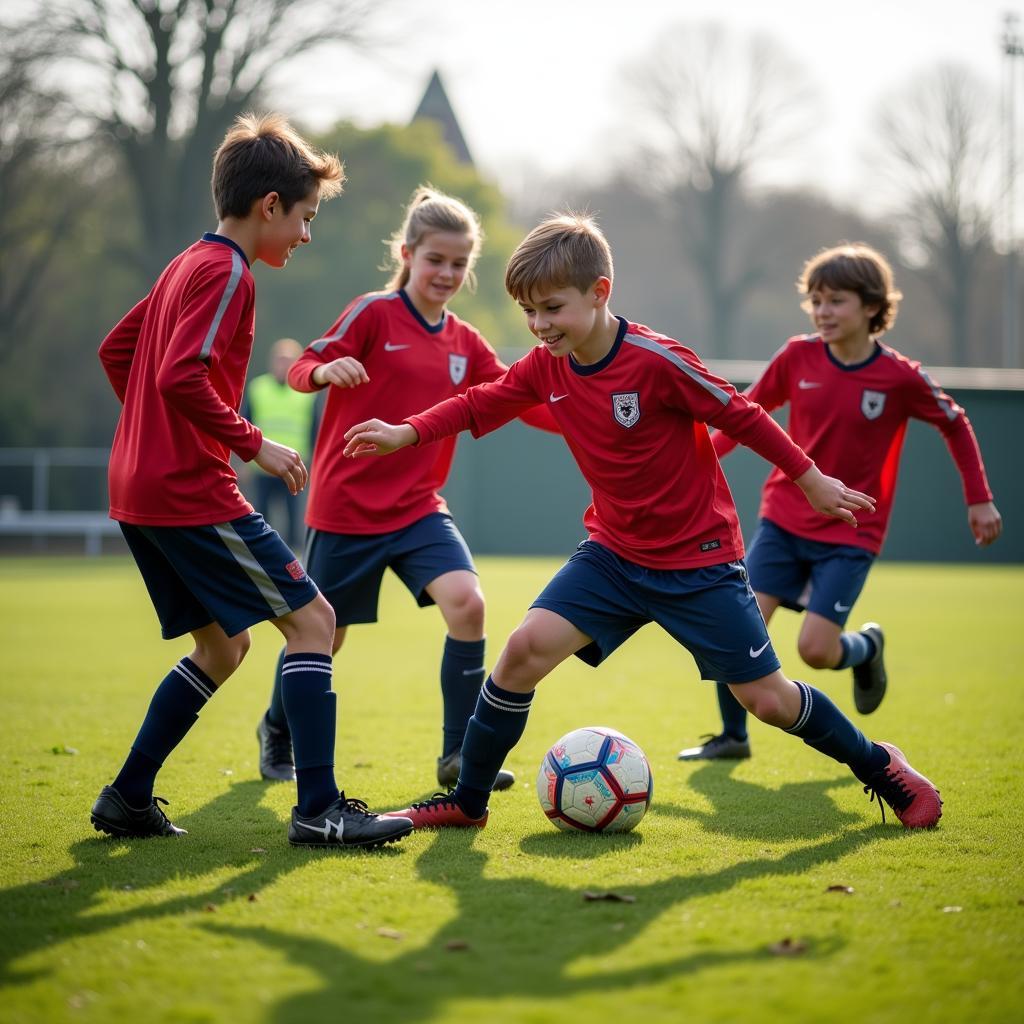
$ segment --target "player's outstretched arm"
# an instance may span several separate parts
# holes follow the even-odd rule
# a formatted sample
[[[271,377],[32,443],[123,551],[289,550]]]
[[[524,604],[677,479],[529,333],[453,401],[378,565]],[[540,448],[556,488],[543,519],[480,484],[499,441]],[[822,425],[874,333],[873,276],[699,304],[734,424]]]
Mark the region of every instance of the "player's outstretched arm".
[[[976,545],[983,547],[992,544],[1002,533],[1002,519],[1000,513],[992,501],[968,505],[968,523],[975,540]]]
[[[308,480],[308,471],[297,451],[264,437],[260,449],[253,460],[263,470],[282,479],[289,488],[294,496],[303,490]]]
[[[407,423],[393,425],[375,418],[352,426],[345,432],[346,445],[342,453],[348,457],[358,457],[370,455],[385,455],[418,442],[419,436],[415,428]]]
[[[332,385],[343,388],[354,388],[362,384],[368,383],[370,379],[362,363],[353,357],[345,356],[316,367],[312,372],[311,379],[315,385],[320,386]]]
[[[863,493],[846,487],[839,479],[826,476],[819,471],[816,466],[813,466],[794,481],[803,491],[808,501],[815,510],[824,515],[842,519],[854,527],[858,525],[855,513],[858,509],[875,512],[874,498]]]

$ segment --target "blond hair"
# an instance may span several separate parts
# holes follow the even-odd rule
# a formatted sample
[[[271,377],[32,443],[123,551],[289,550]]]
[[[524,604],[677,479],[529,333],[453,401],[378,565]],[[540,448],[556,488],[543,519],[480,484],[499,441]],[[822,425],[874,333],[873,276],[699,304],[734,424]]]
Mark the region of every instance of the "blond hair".
[[[811,292],[826,287],[831,289],[856,292],[865,306],[877,306],[878,310],[870,319],[868,328],[871,335],[879,335],[890,329],[895,322],[902,293],[894,286],[894,277],[890,264],[877,250],[862,242],[851,243],[843,242],[836,246],[824,249],[806,262],[796,283],[797,288],[805,297],[800,307],[806,312],[812,312],[808,297]]]
[[[465,234],[473,241],[468,260],[466,283],[470,291],[475,288],[476,283],[473,271],[483,240],[484,234],[477,214],[460,199],[447,195],[427,184],[416,189],[407,205],[402,225],[386,242],[389,247],[389,261],[382,269],[393,271],[386,290],[395,291],[405,287],[411,274],[402,257],[403,245],[410,251],[414,251],[431,232],[447,232]]]
[[[305,141],[291,126],[283,115],[275,113],[259,115],[250,112],[238,116],[215,153],[211,184],[218,219],[248,217],[254,202],[271,192],[277,192],[286,213],[317,187],[320,199],[329,199],[341,192],[345,178],[343,165],[337,156],[320,151]]]
[[[516,301],[528,300],[530,296],[549,288],[573,287],[582,292],[586,290],[600,277],[613,278],[613,262],[610,247],[594,217],[586,213],[567,211],[552,216],[530,231],[513,253],[506,268],[505,288]]]

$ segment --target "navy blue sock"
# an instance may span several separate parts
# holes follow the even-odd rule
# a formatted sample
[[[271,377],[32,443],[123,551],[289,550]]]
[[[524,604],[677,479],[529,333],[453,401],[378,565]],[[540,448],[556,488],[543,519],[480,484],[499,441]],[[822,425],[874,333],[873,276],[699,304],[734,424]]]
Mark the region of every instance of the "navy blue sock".
[[[294,749],[298,795],[298,814],[304,818],[318,815],[339,796],[333,772],[336,728],[336,696],[332,690],[332,659],[329,655],[314,653],[286,653],[282,660],[281,677],[282,697]]]
[[[734,696],[726,683],[719,682],[715,685],[723,726],[723,733],[742,742],[748,738],[747,725],[747,711]]]
[[[834,668],[836,670],[854,667],[868,661],[874,656],[876,649],[875,643],[870,636],[863,632],[845,632],[840,635],[840,641],[842,648],[842,655],[840,661]]]
[[[275,729],[287,731],[288,726],[282,693],[281,676],[283,664],[287,651],[286,647],[282,647],[277,661],[270,702],[266,715],[267,720]]]
[[[166,758],[181,741],[197,720],[199,712],[218,687],[189,657],[183,657],[158,686],[128,757],[113,785],[130,807],[140,808],[148,806],[152,800],[155,777]]]
[[[443,702],[443,738],[442,757],[447,757],[462,746],[468,722],[474,711],[485,672],[484,665],[485,640],[471,641],[462,641],[446,636],[440,672],[440,679]]]
[[[889,753],[867,738],[834,704],[824,693],[801,681],[795,681],[801,692],[801,708],[796,722],[784,731],[798,736],[807,744],[839,762],[848,764],[857,778],[866,783],[872,774],[889,763]]]
[[[478,818],[487,810],[487,801],[498,773],[507,755],[523,735],[534,692],[518,693],[501,689],[489,675],[480,691],[475,710],[468,724],[462,748],[462,760],[459,780],[454,793],[455,802],[469,817]]]

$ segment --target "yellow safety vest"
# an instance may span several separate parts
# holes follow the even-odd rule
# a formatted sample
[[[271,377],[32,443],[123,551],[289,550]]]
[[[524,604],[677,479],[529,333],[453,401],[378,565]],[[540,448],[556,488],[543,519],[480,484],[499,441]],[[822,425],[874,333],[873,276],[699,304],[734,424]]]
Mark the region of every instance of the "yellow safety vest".
[[[315,394],[298,392],[289,387],[287,383],[280,384],[272,374],[268,373],[254,378],[249,385],[247,396],[251,421],[271,440],[293,448],[299,452],[304,461],[308,462],[314,413]]]

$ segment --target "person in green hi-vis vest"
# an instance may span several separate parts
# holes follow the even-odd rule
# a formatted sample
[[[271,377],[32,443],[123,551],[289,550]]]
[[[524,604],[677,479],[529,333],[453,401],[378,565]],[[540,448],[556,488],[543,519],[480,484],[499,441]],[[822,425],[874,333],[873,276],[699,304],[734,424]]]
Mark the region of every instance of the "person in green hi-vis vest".
[[[253,378],[246,389],[244,409],[246,417],[268,436],[296,450],[308,466],[311,457],[316,424],[315,396],[295,391],[288,386],[287,377],[290,367],[302,352],[302,346],[293,338],[281,338],[270,349],[269,372]],[[253,465],[252,480],[253,494],[251,498],[255,507],[295,550],[302,546],[305,491],[293,496],[282,480],[264,472]]]

